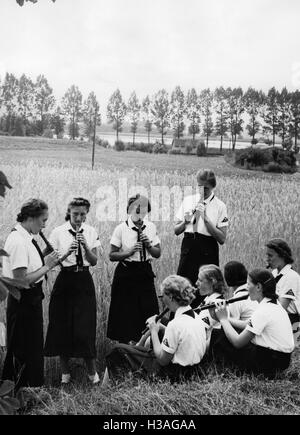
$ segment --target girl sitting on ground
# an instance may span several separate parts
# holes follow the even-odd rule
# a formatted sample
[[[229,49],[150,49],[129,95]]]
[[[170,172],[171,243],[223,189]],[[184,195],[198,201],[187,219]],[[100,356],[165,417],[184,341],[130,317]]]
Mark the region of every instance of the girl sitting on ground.
[[[159,376],[167,377],[172,381],[177,381],[183,378],[187,378],[194,373],[197,373],[197,368],[205,353],[206,347],[206,336],[205,325],[198,315],[192,310],[190,303],[195,299],[194,290],[195,290],[186,278],[176,275],[171,275],[164,280],[161,285],[161,292],[163,303],[170,311],[174,313],[174,318],[170,321],[166,327],[156,322],[156,316],[150,317],[146,322],[149,331],[138,344],[140,345],[145,342],[147,336],[151,335],[152,346],[152,350],[142,347],[145,356],[149,363],[149,355],[152,359],[153,364],[143,364],[145,361],[140,361],[140,368],[144,369],[149,372],[156,372]],[[137,346],[122,344],[118,344],[106,358],[109,373],[113,373],[115,364],[117,360],[116,353],[126,355],[125,359],[128,361],[132,360],[132,356],[136,354],[137,350],[141,350],[141,346]],[[163,327],[164,333],[161,343],[159,339],[159,332]],[[146,369],[151,366],[151,371]],[[134,368],[138,368],[135,364]]]
[[[226,336],[226,344],[219,340],[214,347],[214,355],[221,357],[224,363],[232,363],[241,370],[258,374],[260,373],[272,378],[276,375],[276,373],[285,369],[289,366],[292,352],[294,348],[294,343],[292,329],[287,312],[277,301],[276,286],[276,282],[271,272],[265,269],[256,269],[248,274],[247,286],[251,300],[258,302],[258,307],[253,313],[246,327],[240,334],[234,329],[229,320],[228,312],[223,301],[217,301],[215,312],[216,316],[220,322]]]

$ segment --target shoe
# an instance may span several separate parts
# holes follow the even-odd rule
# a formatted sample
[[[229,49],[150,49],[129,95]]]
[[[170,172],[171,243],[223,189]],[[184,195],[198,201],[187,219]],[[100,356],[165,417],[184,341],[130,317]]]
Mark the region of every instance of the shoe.
[[[61,383],[61,385],[66,385],[70,383],[71,379],[71,375],[69,373],[67,374],[62,374]]]
[[[93,375],[88,375],[88,377],[90,381],[93,385],[96,385],[100,383],[100,379],[98,374],[97,372]]]

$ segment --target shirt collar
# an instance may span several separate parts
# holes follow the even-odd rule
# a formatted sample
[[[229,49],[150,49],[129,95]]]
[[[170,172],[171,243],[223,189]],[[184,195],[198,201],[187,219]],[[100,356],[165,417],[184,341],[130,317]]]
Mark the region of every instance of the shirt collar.
[[[24,239],[31,241],[33,240],[33,234],[29,233],[21,224],[22,223],[17,223],[15,227],[16,230],[22,235]]]
[[[190,305],[186,305],[188,306],[179,306],[176,311],[174,317],[175,318],[183,314],[183,313],[192,309]]]
[[[202,202],[206,205],[211,202],[211,201],[214,197],[214,192],[212,191],[211,195],[206,199]]]
[[[276,270],[275,268],[274,273],[275,271],[274,276],[275,277],[279,275],[279,274],[281,275],[285,275],[292,267],[291,263],[286,265],[280,270],[280,273],[277,268]]]
[[[127,223],[128,221],[128,227],[132,229],[132,228],[136,227],[134,228],[137,228],[135,224],[133,222],[131,216],[128,216]],[[146,226],[147,222],[146,221],[146,216],[143,221],[143,226]]]
[[[248,291],[247,288],[247,287],[246,283],[236,288],[235,292],[234,290],[234,294],[235,294],[240,291],[242,290],[247,291]]]
[[[65,226],[67,230],[70,230],[75,231],[71,224],[69,220],[67,222],[66,220]],[[83,231],[85,228],[85,223],[81,223],[83,224],[81,225],[80,230],[82,229]]]
[[[265,297],[265,299],[264,297],[260,303],[261,304],[265,304],[271,301],[271,298],[269,298]]]

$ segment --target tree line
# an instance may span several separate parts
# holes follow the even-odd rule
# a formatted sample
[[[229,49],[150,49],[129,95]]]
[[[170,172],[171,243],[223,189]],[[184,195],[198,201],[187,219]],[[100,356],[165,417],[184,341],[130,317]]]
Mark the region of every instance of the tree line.
[[[272,87],[267,93],[250,87],[245,91],[241,88],[219,87],[214,90],[208,88],[198,91],[193,88],[184,93],[179,85],[170,94],[163,88],[151,96],[147,96],[140,101],[134,90],[126,102],[118,89],[112,94],[107,105],[106,116],[116,133],[117,141],[125,121],[130,122],[133,144],[138,130],[141,126],[147,134],[149,144],[154,127],[159,133],[163,144],[165,135],[171,130],[175,138],[181,138],[186,131],[195,140],[199,133],[206,138],[206,146],[208,146],[209,139],[212,135],[220,137],[220,149],[222,149],[224,137],[230,137],[233,150],[239,137],[245,130],[251,138],[253,143],[257,143],[257,137],[260,133],[269,144],[274,145],[276,137],[280,137],[283,146],[297,149],[300,130],[300,91],[289,92],[285,87],[280,91]],[[5,134],[23,136],[55,134],[59,137],[63,134],[67,125],[69,135],[73,139],[79,136],[79,122],[83,123],[85,136],[95,139],[97,125],[101,125],[100,105],[94,92],[90,92],[85,101],[79,88],[73,85],[66,91],[59,105],[55,100],[52,89],[45,76],[39,75],[35,81],[23,74],[19,79],[10,73],[6,73],[2,83],[0,79],[0,131]]]

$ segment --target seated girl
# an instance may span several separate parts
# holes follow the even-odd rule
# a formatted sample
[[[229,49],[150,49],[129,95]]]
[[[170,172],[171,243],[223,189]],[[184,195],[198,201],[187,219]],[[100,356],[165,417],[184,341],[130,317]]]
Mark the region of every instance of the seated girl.
[[[229,298],[235,298],[244,295],[248,295],[247,282],[247,277],[248,273],[244,265],[237,261],[231,261],[226,263],[224,267],[224,276],[226,283],[228,287],[227,296]],[[248,299],[236,302],[228,306],[230,315],[229,320],[231,324],[235,329],[239,330],[243,330],[247,326],[249,318],[250,318],[253,312],[257,308],[258,304],[257,301],[252,301],[249,297]]]
[[[203,302],[199,307],[194,310],[199,313],[199,315],[206,325],[207,331],[207,350],[211,340],[215,340],[221,327],[219,322],[216,318],[214,314],[214,310],[205,310],[201,311],[201,306],[212,303],[219,299],[224,299],[227,290],[223,275],[221,269],[217,266],[212,264],[200,266],[198,278],[196,283],[197,289],[200,295],[204,298]]]
[[[218,341],[214,347],[214,354],[222,358],[223,362],[228,363],[232,363],[241,370],[258,374],[260,373],[272,378],[276,375],[276,373],[285,369],[289,366],[292,352],[294,348],[294,343],[291,325],[286,311],[277,301],[276,286],[276,282],[271,272],[265,269],[256,269],[248,274],[247,286],[251,300],[258,302],[258,306],[253,313],[245,329],[240,334],[234,329],[229,320],[228,312],[223,301],[217,301],[215,312],[216,316],[220,322],[226,336],[223,341]]]
[[[116,345],[112,352],[106,357],[108,373],[113,373],[116,365],[121,359],[116,357],[116,353],[124,355],[126,361],[130,363],[133,354],[136,362],[137,351],[144,349],[144,353],[147,361],[141,361],[140,368],[149,373],[154,372],[163,377],[167,377],[172,381],[176,381],[189,376],[197,372],[197,368],[205,353],[206,347],[206,334],[205,325],[198,315],[191,309],[190,304],[195,299],[194,289],[186,278],[175,275],[171,275],[164,280],[161,285],[161,290],[163,303],[170,311],[174,313],[174,319],[171,320],[166,327],[156,322],[156,316],[150,317],[146,323],[149,330],[148,334],[139,342],[139,346],[120,344]],[[150,334],[152,345],[152,350],[140,346]],[[159,339],[159,331],[162,327],[164,331],[162,342]],[[148,363],[151,356],[153,364]],[[146,369],[151,366],[151,370]]]

